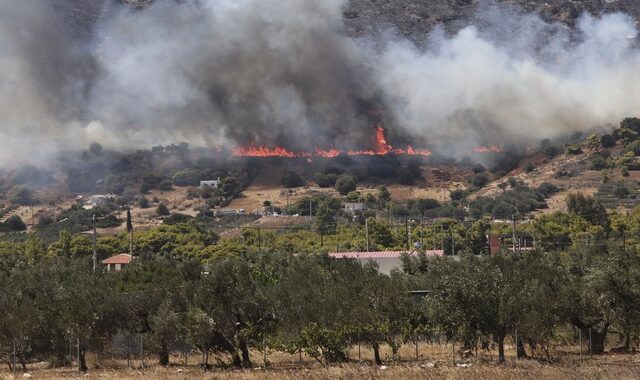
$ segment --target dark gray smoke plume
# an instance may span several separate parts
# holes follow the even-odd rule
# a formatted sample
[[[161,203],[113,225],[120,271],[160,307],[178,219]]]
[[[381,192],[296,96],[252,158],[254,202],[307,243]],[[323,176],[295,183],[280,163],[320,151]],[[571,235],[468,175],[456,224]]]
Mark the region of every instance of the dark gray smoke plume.
[[[630,18],[619,13],[598,18],[583,15],[575,32],[508,8],[492,6],[478,14],[477,23],[449,36],[439,28],[430,33],[426,46],[418,46],[397,36],[392,29],[384,36],[353,39],[345,35],[342,17],[346,0],[301,1],[297,0],[158,0],[145,9],[134,9],[114,0],[77,1],[73,0],[31,1],[0,0],[0,160],[43,160],[61,148],[86,147],[92,140],[114,148],[124,149],[183,141],[198,145],[283,145],[292,149],[311,150],[315,147],[360,148],[368,146],[376,122],[385,121],[392,143],[411,138],[452,155],[464,154],[478,144],[520,144],[529,140],[598,127],[637,113],[640,107],[640,86],[635,85],[640,67],[640,55],[635,45],[636,28]]]

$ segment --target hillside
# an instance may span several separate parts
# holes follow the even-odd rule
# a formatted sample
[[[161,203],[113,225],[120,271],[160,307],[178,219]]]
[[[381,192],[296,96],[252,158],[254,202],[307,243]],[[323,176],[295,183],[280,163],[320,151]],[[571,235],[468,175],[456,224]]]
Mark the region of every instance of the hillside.
[[[467,0],[438,0],[434,1],[424,0],[395,1],[383,0],[350,0],[350,4],[345,11],[346,22],[352,33],[356,36],[361,36],[382,31],[390,26],[399,30],[401,34],[417,41],[424,40],[425,34],[439,24],[444,24],[448,30],[453,31],[477,21],[476,17],[478,10],[494,2],[491,1]],[[495,3],[517,6],[527,12],[535,12],[547,21],[564,23],[570,26],[574,26],[578,17],[584,12],[596,15],[609,12],[625,12],[640,20],[640,2],[633,0],[502,0]]]
[[[345,22],[350,33],[357,37],[379,33],[391,27],[396,29],[403,35],[418,41],[423,40],[425,34],[439,24],[444,24],[448,30],[455,30],[474,22],[478,10],[494,2],[493,1],[475,0],[403,0],[399,1],[381,0],[350,0],[344,11]],[[527,12],[535,12],[547,21],[557,21],[572,26],[581,13],[586,12],[595,15],[610,12],[625,12],[640,20],[640,2],[632,0],[499,0],[495,3],[517,6]],[[83,33],[91,33],[93,26],[99,18],[108,14],[111,8],[121,3],[127,3],[136,7],[143,7],[154,0],[51,0],[52,6],[57,9],[70,27]]]

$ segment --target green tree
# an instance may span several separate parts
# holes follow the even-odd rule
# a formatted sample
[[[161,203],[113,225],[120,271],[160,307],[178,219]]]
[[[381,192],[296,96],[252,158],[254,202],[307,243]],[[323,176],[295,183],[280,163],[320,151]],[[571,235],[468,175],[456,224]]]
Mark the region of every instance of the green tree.
[[[305,185],[305,181],[303,177],[298,173],[293,171],[285,171],[283,174],[281,181],[282,185],[286,187],[287,188],[291,188],[300,187]]]
[[[384,207],[390,203],[392,199],[391,194],[386,186],[380,186],[378,189],[378,199],[380,203],[380,205]]]
[[[316,216],[316,221],[319,232],[321,236],[321,240],[324,235],[336,234],[337,223],[331,211],[327,205],[323,201],[318,208]]]
[[[356,190],[356,181],[354,177],[350,175],[344,174],[339,177],[336,181],[335,187],[338,192],[342,195],[347,195],[348,193]]]
[[[156,214],[159,216],[167,216],[171,214],[167,206],[162,203],[160,203],[156,210]]]

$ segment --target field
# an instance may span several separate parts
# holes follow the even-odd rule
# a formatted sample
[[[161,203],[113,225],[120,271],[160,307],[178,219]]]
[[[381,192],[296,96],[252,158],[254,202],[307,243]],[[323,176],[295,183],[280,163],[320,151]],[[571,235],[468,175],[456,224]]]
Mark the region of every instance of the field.
[[[63,378],[90,378],[147,379],[190,379],[195,378],[218,379],[385,379],[523,379],[640,379],[640,354],[608,354],[589,357],[587,353],[580,355],[578,347],[570,347],[557,350],[552,354],[553,363],[549,364],[541,360],[515,360],[513,346],[507,348],[507,362],[498,365],[495,352],[491,354],[479,352],[477,357],[462,360],[458,355],[454,366],[451,345],[419,345],[419,361],[415,357],[415,346],[408,344],[401,349],[398,361],[392,361],[388,350],[382,349],[381,354],[386,363],[381,366],[373,365],[371,351],[362,347],[361,352],[361,361],[358,360],[358,351],[355,346],[349,353],[350,363],[324,366],[310,358],[293,355],[275,353],[269,356],[270,365],[266,370],[262,367],[263,355],[256,351],[252,358],[257,367],[251,369],[236,370],[217,368],[205,373],[199,366],[199,355],[189,356],[184,366],[184,356],[172,358],[172,365],[166,368],[153,364],[154,358],[146,358],[144,370],[139,360],[132,360],[132,365],[129,369],[125,361],[101,358],[101,369],[92,369],[85,375],[71,368],[51,369],[40,369],[44,364],[30,366],[27,377],[48,379]],[[0,379],[10,379],[14,376],[4,367],[0,372]],[[95,367],[96,359],[89,357],[90,367]],[[15,378],[24,376],[20,372]]]

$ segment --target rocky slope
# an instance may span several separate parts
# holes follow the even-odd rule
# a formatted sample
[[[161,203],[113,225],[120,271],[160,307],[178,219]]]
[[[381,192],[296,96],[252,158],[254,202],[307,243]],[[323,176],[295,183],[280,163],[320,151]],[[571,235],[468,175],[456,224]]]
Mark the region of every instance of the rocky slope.
[[[442,24],[448,31],[453,31],[474,22],[478,11],[495,3],[518,7],[526,12],[534,12],[540,15],[545,21],[560,22],[573,26],[580,15],[585,12],[595,15],[611,12],[626,12],[640,22],[640,1],[636,0],[503,0],[497,1],[475,0],[352,0],[344,13],[347,25],[351,33],[356,36],[360,36],[380,32],[391,27],[398,30],[401,34],[419,42],[435,25]]]

